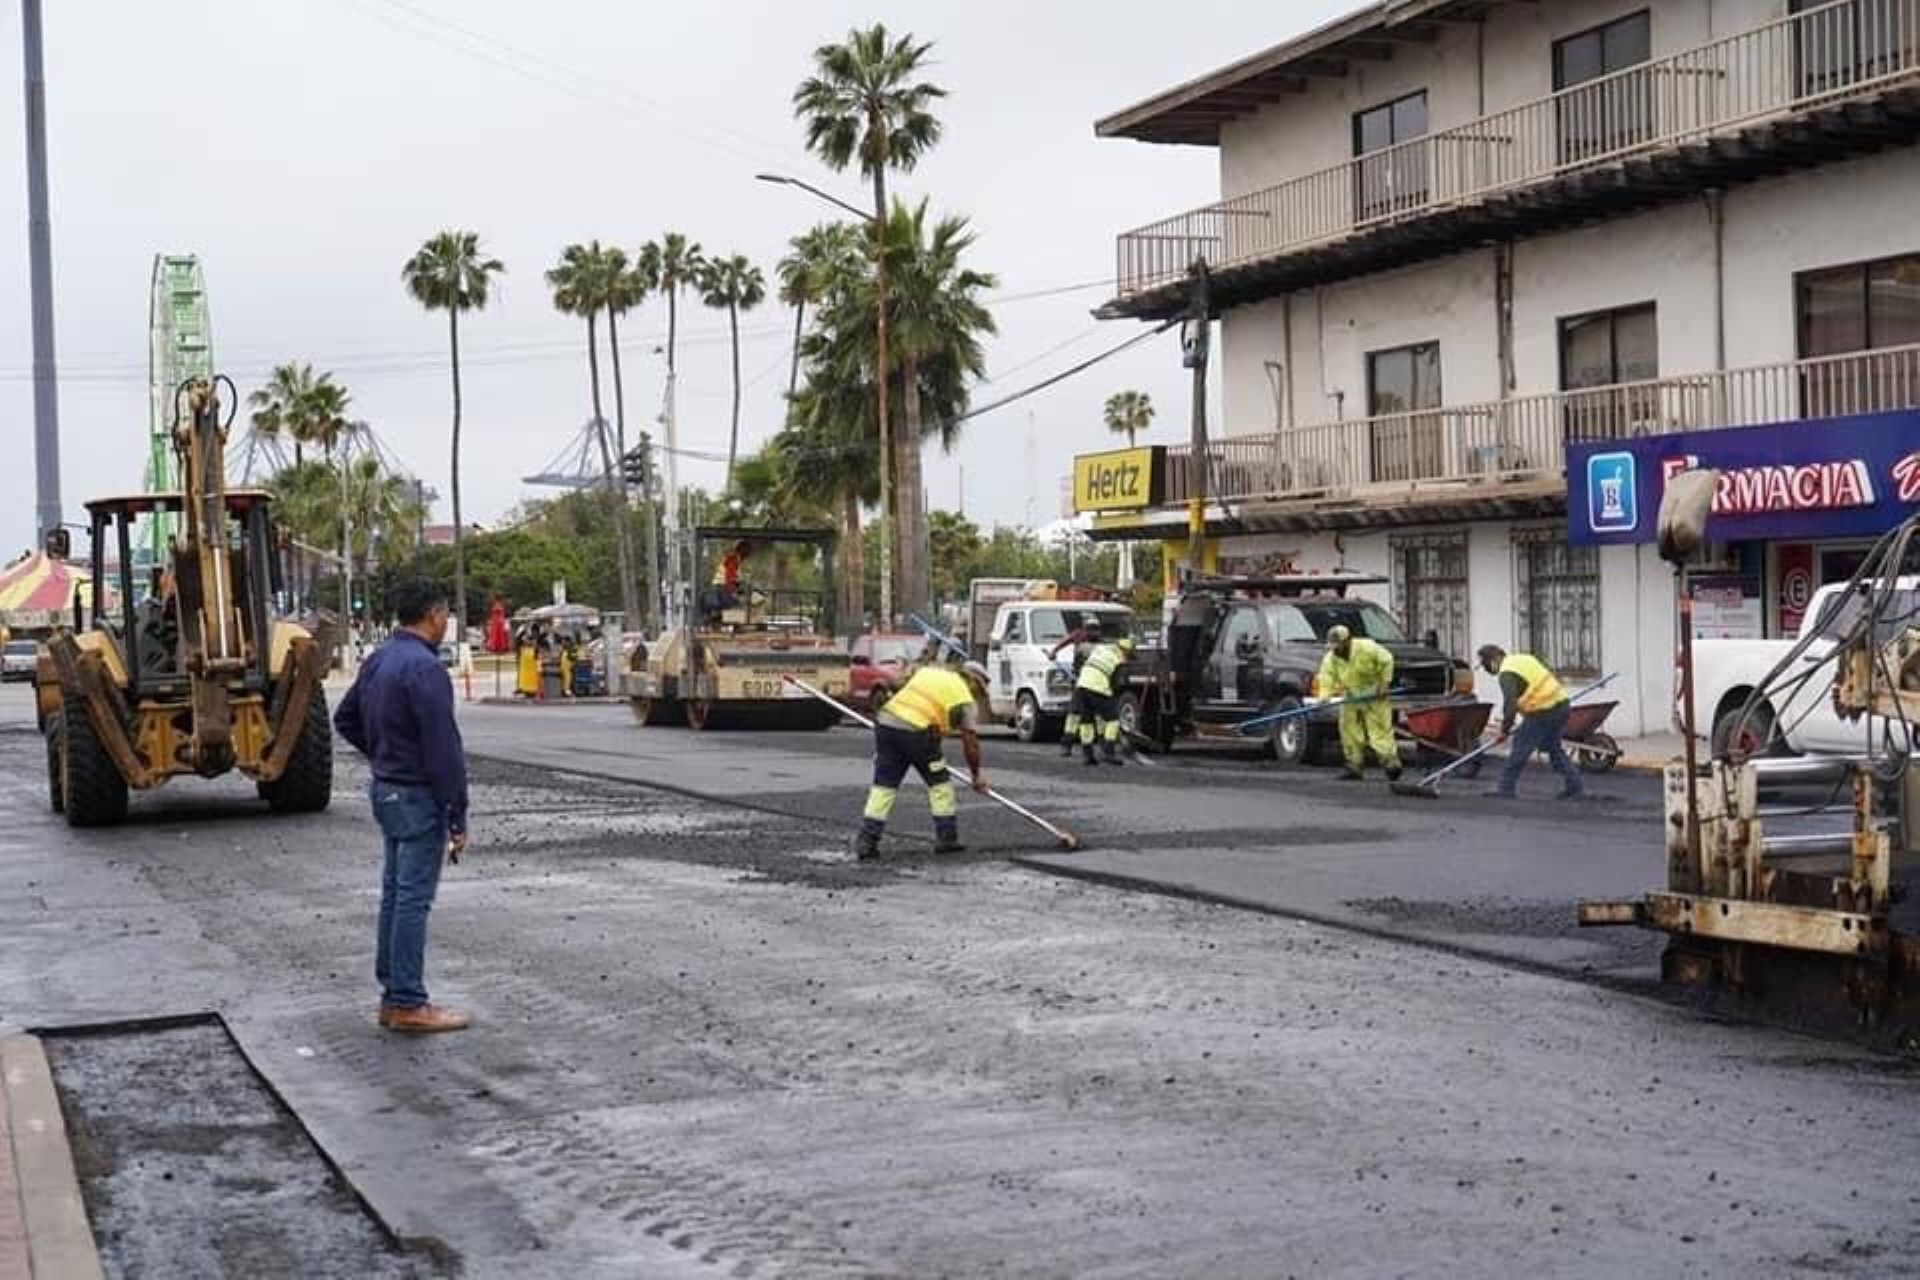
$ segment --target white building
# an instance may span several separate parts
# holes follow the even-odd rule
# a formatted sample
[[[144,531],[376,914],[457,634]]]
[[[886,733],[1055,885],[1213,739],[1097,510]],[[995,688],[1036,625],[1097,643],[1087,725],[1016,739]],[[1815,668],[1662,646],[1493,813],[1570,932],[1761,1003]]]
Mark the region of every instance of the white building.
[[[1619,672],[1617,734],[1666,730],[1672,705],[1676,583],[1648,540],[1660,469],[1686,458],[1778,477],[1715,517],[1716,561],[1690,585],[1713,634],[1775,634],[1794,625],[1809,585],[1847,576],[1870,537],[1918,507],[1919,444],[1920,396],[1920,0],[1388,0],[1100,121],[1103,136],[1219,149],[1222,200],[1120,236],[1113,316],[1165,321],[1188,310],[1191,264],[1205,262],[1225,398],[1208,453],[1207,551],[1226,567],[1343,565],[1389,576],[1392,607],[1458,655],[1488,641],[1534,652],[1571,675]],[[1101,536],[1166,537],[1170,561],[1184,553],[1190,448],[1154,451],[1155,486],[1127,499],[1076,490]],[[1869,480],[1865,496],[1820,487],[1834,469]],[[1096,454],[1076,461],[1076,479],[1099,469]]]

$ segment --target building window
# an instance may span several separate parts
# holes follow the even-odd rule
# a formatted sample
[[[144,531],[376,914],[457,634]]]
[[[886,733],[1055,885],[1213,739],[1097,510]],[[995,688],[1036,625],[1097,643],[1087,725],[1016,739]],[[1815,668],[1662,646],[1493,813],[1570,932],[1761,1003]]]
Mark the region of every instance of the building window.
[[[1390,554],[1393,602],[1409,633],[1419,639],[1432,632],[1442,653],[1461,658],[1472,650],[1468,626],[1468,536],[1464,531],[1390,538]]]
[[[1439,342],[1428,342],[1368,354],[1367,364],[1370,429],[1371,479],[1377,482],[1432,478],[1441,475],[1441,375]]]
[[[1790,0],[1789,13],[1802,16],[1794,23],[1793,40],[1794,75],[1798,94],[1802,98],[1843,91],[1913,65],[1916,33],[1897,7],[1884,0],[1856,0],[1843,4],[1833,4],[1828,0]]]
[[[1425,204],[1428,194],[1428,148],[1399,146],[1428,133],[1428,101],[1424,89],[1353,116],[1353,153],[1355,157],[1355,190],[1359,220],[1364,221],[1409,211]]]
[[[1597,674],[1600,669],[1600,601],[1598,548],[1570,545],[1562,525],[1514,530],[1516,640],[1519,648],[1534,655],[1558,672],[1576,676]]]
[[[1799,274],[1796,278],[1796,323],[1800,356],[1811,362],[1803,368],[1800,383],[1802,417],[1815,418],[1904,409],[1920,405],[1920,350],[1911,349],[1920,343],[1920,255],[1909,255]],[[1884,355],[1851,359],[1822,359],[1883,350]]]
[[[1652,387],[1621,385],[1649,382],[1659,377],[1656,307],[1652,302],[1628,307],[1563,318],[1559,323],[1560,385],[1563,393],[1563,427],[1569,441],[1592,441],[1655,433],[1659,430],[1659,397]]]
[[[1646,74],[1620,75],[1616,74],[1649,61],[1651,54],[1651,11],[1643,10],[1554,42],[1553,61],[1561,163],[1576,163],[1595,159],[1645,142],[1653,136],[1652,78]]]

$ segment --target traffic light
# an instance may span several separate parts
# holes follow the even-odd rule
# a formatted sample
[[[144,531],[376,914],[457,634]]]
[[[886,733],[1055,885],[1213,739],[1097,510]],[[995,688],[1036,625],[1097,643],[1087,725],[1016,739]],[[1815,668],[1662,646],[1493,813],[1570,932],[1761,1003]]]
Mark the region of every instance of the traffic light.
[[[638,444],[622,457],[621,468],[623,479],[627,487],[639,489],[643,494],[650,493],[651,477],[651,439],[646,433],[642,433]]]

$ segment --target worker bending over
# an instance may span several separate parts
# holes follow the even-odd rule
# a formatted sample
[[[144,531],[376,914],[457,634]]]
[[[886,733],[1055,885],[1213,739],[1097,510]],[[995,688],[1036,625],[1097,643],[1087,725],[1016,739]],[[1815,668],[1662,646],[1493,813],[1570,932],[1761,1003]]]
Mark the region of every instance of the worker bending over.
[[[1096,766],[1095,739],[1100,738],[1107,763],[1118,766],[1124,763],[1119,753],[1120,728],[1116,687],[1121,669],[1134,651],[1135,643],[1131,636],[1123,635],[1117,639],[1096,644],[1085,658],[1076,685],[1075,696],[1081,707],[1078,734],[1085,765]]]
[[[942,749],[943,738],[958,733],[976,792],[988,790],[978,735],[977,699],[986,697],[988,673],[978,662],[966,662],[960,671],[933,665],[922,667],[890,697],[875,717],[875,758],[873,780],[854,850],[857,860],[878,858],[880,841],[897,798],[898,788],[909,768],[916,770],[927,785],[936,838],[935,853],[959,852],[964,848],[958,837],[957,802]]]
[[[1363,780],[1369,748],[1381,764],[1389,781],[1397,780],[1401,773],[1389,695],[1396,665],[1392,652],[1368,637],[1355,637],[1345,625],[1335,625],[1326,632],[1328,648],[1318,673],[1317,692],[1323,698],[1351,699],[1339,709],[1338,730],[1345,766],[1340,776],[1346,780]]]
[[[1512,741],[1498,788],[1487,793],[1490,797],[1516,799],[1518,779],[1535,752],[1544,752],[1563,779],[1562,799],[1577,799],[1585,790],[1581,776],[1561,745],[1570,710],[1570,698],[1553,672],[1540,659],[1528,654],[1508,654],[1498,646],[1489,644],[1476,651],[1484,671],[1498,677],[1504,701],[1498,738]],[[1522,718],[1517,732],[1513,729],[1516,715]]]
[[[1071,757],[1078,741],[1080,724],[1087,714],[1084,705],[1084,695],[1076,683],[1094,643],[1093,634],[1085,625],[1076,627],[1048,652],[1048,660],[1058,665],[1061,650],[1071,647],[1073,652],[1070,674],[1076,681],[1063,727],[1060,754],[1064,757]]]

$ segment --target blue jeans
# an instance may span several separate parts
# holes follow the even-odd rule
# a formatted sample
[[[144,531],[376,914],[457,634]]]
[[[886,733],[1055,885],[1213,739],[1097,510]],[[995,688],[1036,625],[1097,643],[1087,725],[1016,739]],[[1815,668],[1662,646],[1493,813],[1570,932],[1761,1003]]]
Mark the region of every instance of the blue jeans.
[[[384,862],[376,954],[376,975],[385,1005],[413,1009],[429,1003],[424,981],[424,957],[428,916],[433,903],[449,839],[445,814],[428,787],[376,782],[369,789],[373,812],[384,836]]]
[[[1564,791],[1569,794],[1579,794],[1583,788],[1582,778],[1562,747],[1562,738],[1570,713],[1570,704],[1562,702],[1558,707],[1524,716],[1511,736],[1509,753],[1498,788],[1504,796],[1514,796],[1521,772],[1536,752],[1545,752],[1553,768],[1564,778]]]

